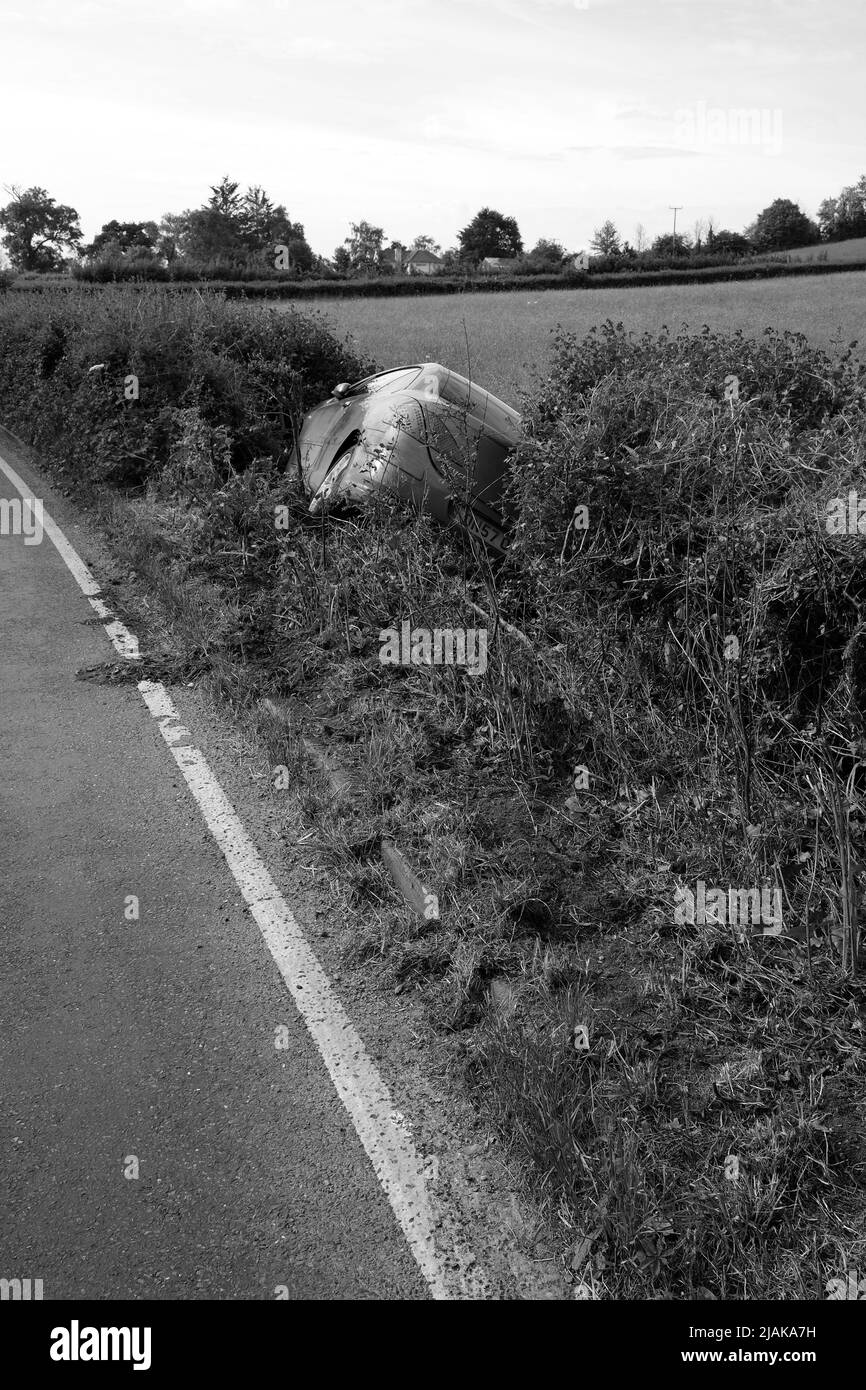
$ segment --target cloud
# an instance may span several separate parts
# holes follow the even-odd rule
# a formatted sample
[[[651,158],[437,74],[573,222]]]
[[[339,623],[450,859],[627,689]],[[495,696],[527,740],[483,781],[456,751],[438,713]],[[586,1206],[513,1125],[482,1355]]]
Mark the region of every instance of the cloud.
[[[646,144],[579,144],[566,146],[568,153],[573,154],[577,153],[602,154],[619,157],[624,160],[640,160],[678,158],[702,158],[703,152],[690,150],[677,146]]]
[[[423,142],[446,148],[458,148],[493,154],[505,159],[530,160],[535,163],[547,163],[562,159],[562,149],[548,150],[541,148],[530,130],[514,130],[510,120],[497,129],[484,122],[458,121],[441,114],[429,116],[422,121],[418,132]]]

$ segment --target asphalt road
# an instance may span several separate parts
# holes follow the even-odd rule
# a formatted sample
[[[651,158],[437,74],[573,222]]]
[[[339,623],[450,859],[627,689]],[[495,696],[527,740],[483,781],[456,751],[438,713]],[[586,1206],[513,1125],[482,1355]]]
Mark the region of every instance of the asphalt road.
[[[45,1298],[273,1298],[280,1288],[292,1299],[423,1299],[427,1289],[333,1086],[240,894],[135,686],[96,685],[75,679],[77,670],[117,656],[49,539],[29,547],[22,536],[0,537],[0,1278],[42,1278]],[[3,442],[2,453],[33,481],[33,473]],[[273,1045],[279,1024],[288,1030],[285,1050]],[[0,472],[0,498],[18,495]],[[131,896],[138,898],[138,920],[129,920]]]

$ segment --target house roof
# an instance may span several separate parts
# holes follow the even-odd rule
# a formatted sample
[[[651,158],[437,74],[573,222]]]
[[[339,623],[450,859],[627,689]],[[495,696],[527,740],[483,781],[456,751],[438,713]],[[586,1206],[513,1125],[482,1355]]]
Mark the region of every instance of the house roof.
[[[380,261],[395,261],[399,252],[404,266],[411,263],[420,264],[441,264],[441,258],[428,250],[422,249],[407,250],[402,244],[394,242],[389,248],[381,250],[380,255]]]

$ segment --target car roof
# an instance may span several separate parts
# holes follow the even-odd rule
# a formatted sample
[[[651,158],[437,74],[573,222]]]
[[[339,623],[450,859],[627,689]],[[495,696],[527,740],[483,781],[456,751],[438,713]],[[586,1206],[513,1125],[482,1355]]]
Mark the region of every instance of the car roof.
[[[478,383],[437,362],[428,361],[397,365],[364,378],[353,384],[359,386],[367,382],[379,380],[384,377],[413,370],[430,374],[436,373],[441,381],[454,383],[464,387],[471,402],[480,405],[487,401],[497,403],[508,413],[515,416],[519,415],[515,408]],[[411,387],[405,388],[411,391]]]

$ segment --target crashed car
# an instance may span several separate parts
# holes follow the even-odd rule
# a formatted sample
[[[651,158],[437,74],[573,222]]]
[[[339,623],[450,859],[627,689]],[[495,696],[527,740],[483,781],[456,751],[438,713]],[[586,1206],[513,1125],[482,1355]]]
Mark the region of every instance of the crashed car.
[[[473,531],[493,551],[503,551],[507,543],[507,524],[502,510],[508,455],[522,435],[518,412],[470,380],[434,362],[393,368],[356,382],[336,385],[330,398],[305,415],[297,442],[295,462],[310,498],[309,511],[315,515],[340,503],[364,504],[383,488],[411,501],[445,525],[456,524]]]

